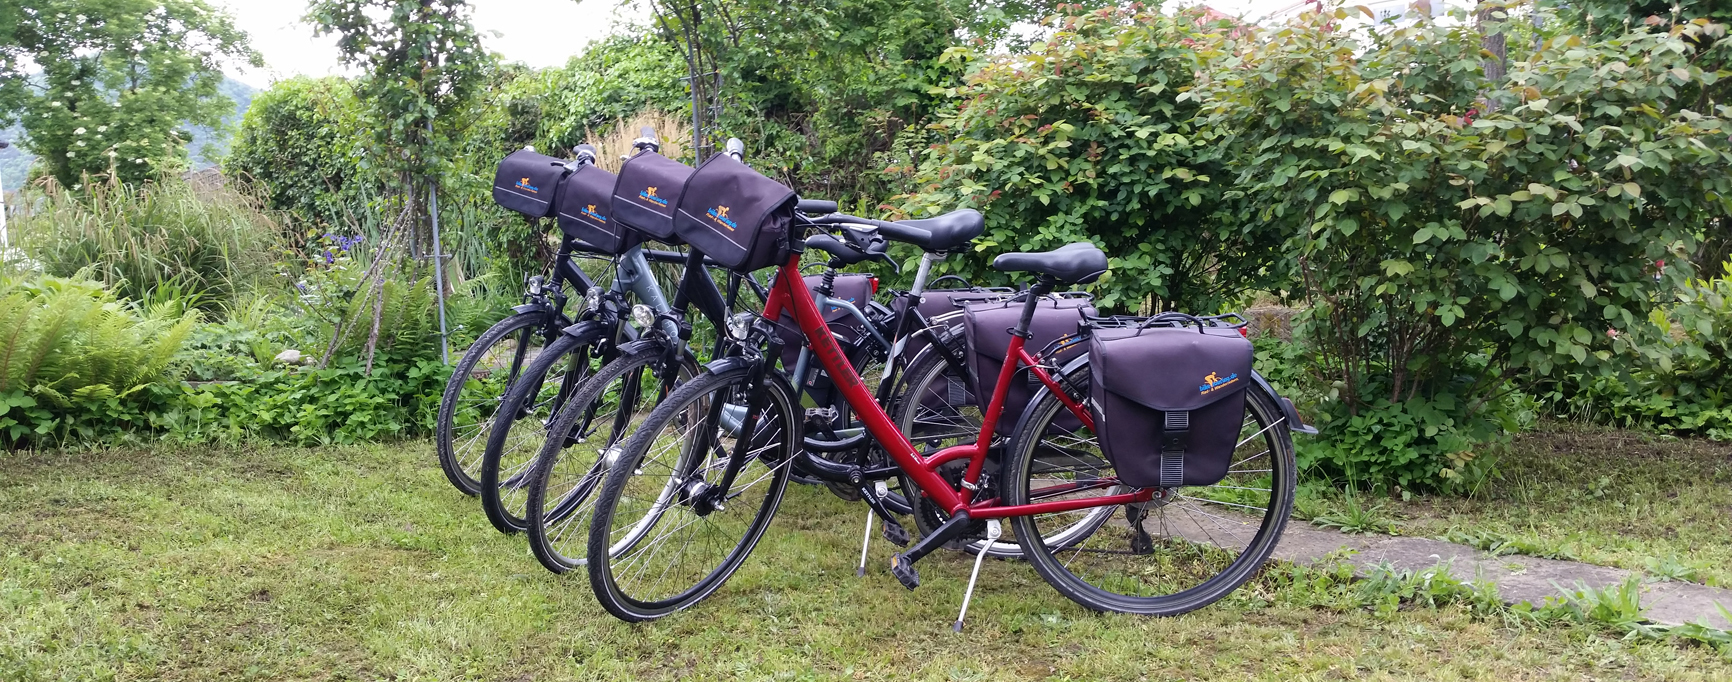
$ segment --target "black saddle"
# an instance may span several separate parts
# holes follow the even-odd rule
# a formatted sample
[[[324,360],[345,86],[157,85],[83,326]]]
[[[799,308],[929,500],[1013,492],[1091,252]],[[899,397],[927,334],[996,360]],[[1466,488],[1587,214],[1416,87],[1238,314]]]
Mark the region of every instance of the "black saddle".
[[[928,252],[945,252],[964,246],[984,232],[984,217],[980,212],[973,209],[961,209],[929,219],[897,221],[898,224],[926,231],[930,235],[925,241],[911,240],[913,244]]]
[[[1062,283],[1088,284],[1094,281],[1106,272],[1108,265],[1107,255],[1091,243],[1081,242],[1066,245],[1052,251],[1005,253],[994,259],[992,266],[995,270],[1011,272],[1029,272],[1047,275]]]

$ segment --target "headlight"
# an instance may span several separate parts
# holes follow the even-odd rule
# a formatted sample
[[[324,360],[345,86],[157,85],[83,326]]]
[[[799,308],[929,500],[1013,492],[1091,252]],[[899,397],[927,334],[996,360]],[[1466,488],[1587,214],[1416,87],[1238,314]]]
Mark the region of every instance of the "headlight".
[[[635,304],[632,310],[632,316],[640,330],[649,330],[655,321],[655,313],[649,306],[642,304]]]
[[[585,310],[593,312],[599,310],[602,293],[600,287],[592,287],[585,293]]]
[[[737,339],[745,339],[752,325],[754,314],[749,312],[742,312],[734,315],[730,320],[728,326],[728,331],[731,337]]]

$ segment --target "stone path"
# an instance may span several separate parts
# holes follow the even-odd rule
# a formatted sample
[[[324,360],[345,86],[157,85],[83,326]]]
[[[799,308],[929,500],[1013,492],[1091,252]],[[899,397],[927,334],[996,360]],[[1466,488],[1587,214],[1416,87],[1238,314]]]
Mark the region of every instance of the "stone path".
[[[1580,585],[1599,588],[1621,584],[1633,575],[1642,580],[1643,572],[1572,562],[1515,555],[1495,556],[1471,547],[1427,538],[1348,534],[1321,529],[1296,519],[1291,521],[1276,550],[1275,558],[1301,564],[1321,562],[1345,549],[1353,552],[1347,559],[1361,575],[1384,563],[1399,570],[1418,571],[1445,564],[1453,576],[1463,581],[1484,580],[1497,584],[1500,596],[1510,603],[1526,601],[1537,605],[1546,599],[1578,589]],[[1643,584],[1640,601],[1646,617],[1659,624],[1674,625],[1700,621],[1717,628],[1732,630],[1732,624],[1716,606],[1716,602],[1732,611],[1732,590],[1691,583],[1651,582]]]

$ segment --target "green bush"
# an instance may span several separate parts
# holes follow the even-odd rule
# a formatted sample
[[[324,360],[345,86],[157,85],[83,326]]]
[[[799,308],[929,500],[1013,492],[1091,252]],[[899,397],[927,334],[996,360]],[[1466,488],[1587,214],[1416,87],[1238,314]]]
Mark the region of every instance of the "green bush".
[[[302,220],[322,228],[353,225],[356,214],[364,213],[374,183],[363,150],[370,131],[350,81],[338,77],[312,78],[301,76],[277,82],[256,95],[241,121],[222,170],[229,178],[258,187],[272,209],[291,211]]]
[[[117,297],[142,301],[162,288],[199,307],[215,309],[235,292],[272,276],[282,248],[283,224],[244,193],[224,188],[196,189],[180,180],[138,185],[96,184],[77,194],[48,181],[38,200],[22,202],[27,207],[9,227],[30,264],[55,277],[72,277],[85,273],[106,285]]]
[[[1171,17],[1155,9],[1087,11],[1076,6],[1049,21],[1058,30],[1031,52],[988,60],[955,92],[958,108],[932,125],[941,141],[923,156],[917,167],[892,167],[892,173],[910,173],[920,191],[901,202],[905,212],[921,217],[965,206],[977,207],[988,217],[987,233],[957,269],[975,279],[997,283],[1017,281],[987,268],[990,256],[1002,251],[1050,249],[1073,241],[1092,241],[1111,254],[1112,273],[1098,288],[1100,306],[1134,310],[1152,302],[1155,309],[1215,310],[1230,296],[1283,283],[1280,223],[1215,215],[1221,205],[1218,161],[1210,161],[1197,125],[1198,101],[1183,96],[1205,62],[1193,46],[1206,38],[1198,16],[1188,11]]]
[[[1657,272],[1655,262],[1681,263],[1703,226],[1730,209],[1732,156],[1721,114],[1680,93],[1679,84],[1718,79],[1691,62],[1693,36],[1715,34],[1720,28],[1694,24],[1663,33],[1643,29],[1608,37],[1548,36],[1535,54],[1511,64],[1507,80],[1492,83],[1481,76],[1481,35],[1470,26],[1430,23],[1366,33],[1333,30],[1346,11],[1309,15],[1280,31],[1241,44],[1228,34],[1214,37],[1214,64],[1194,91],[1180,96],[1202,101],[1209,145],[1225,168],[1223,199],[1244,207],[1233,212],[1281,231],[1310,307],[1300,331],[1317,356],[1316,372],[1337,398],[1320,417],[1339,465],[1419,485],[1443,481],[1472,447],[1521,419],[1522,407],[1500,408],[1507,396],[1562,367],[1609,373],[1615,364],[1607,329],[1628,329],[1645,319],[1657,295],[1680,283],[1685,266]]]
[[[1732,261],[1727,261],[1718,277],[1690,281],[1677,292],[1677,301],[1652,313],[1647,323],[1617,335],[1614,343],[1621,369],[1615,373],[1573,373],[1557,382],[1551,395],[1559,412],[1628,428],[1644,428],[1706,437],[1715,440],[1732,440]]]
[[[7,278],[0,281],[0,345],[0,442],[10,447],[101,437],[145,425],[148,421],[140,405],[148,401],[150,387],[173,379],[165,372],[180,345],[197,323],[198,313],[181,309],[150,308],[116,298],[97,282],[38,275],[28,279]]]

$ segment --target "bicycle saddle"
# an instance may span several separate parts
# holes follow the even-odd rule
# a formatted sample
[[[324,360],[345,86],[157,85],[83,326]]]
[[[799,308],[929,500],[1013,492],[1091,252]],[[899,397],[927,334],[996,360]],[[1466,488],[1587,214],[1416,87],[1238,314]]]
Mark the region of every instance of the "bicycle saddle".
[[[1019,252],[1002,254],[994,259],[992,266],[995,270],[1010,272],[1029,272],[1047,275],[1062,283],[1086,284],[1094,281],[1106,272],[1108,265],[1107,256],[1091,243],[1081,242],[1066,245],[1054,250],[1042,252]]]
[[[984,217],[980,212],[973,209],[961,209],[932,218],[915,220],[896,221],[898,224],[923,230],[930,234],[924,242],[917,241],[911,242],[925,250],[932,252],[943,252],[952,250],[967,244],[984,231]]]

